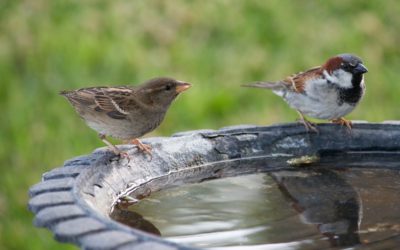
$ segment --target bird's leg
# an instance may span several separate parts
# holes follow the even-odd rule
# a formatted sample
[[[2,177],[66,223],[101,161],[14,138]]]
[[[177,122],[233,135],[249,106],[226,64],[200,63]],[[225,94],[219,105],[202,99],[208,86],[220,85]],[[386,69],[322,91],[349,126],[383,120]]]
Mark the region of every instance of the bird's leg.
[[[332,123],[336,123],[341,125],[342,126],[346,126],[350,131],[352,128],[352,122],[349,120],[347,120],[342,117],[339,117],[341,118],[331,120]]]
[[[99,134],[99,138],[108,146],[111,151],[113,151],[114,154],[119,155],[123,157],[128,157],[129,159],[129,156],[127,152],[124,152],[118,149],[117,147],[107,140],[105,135],[103,134]]]
[[[139,150],[143,151],[143,152],[151,155],[151,151],[152,149],[150,145],[143,144],[140,140],[136,138],[131,141],[131,143],[137,146]]]
[[[313,123],[307,120],[301,112],[297,110],[298,113],[300,117],[299,122],[301,122],[305,127],[307,131],[312,131],[316,133],[319,133],[318,129],[316,128],[316,124]]]

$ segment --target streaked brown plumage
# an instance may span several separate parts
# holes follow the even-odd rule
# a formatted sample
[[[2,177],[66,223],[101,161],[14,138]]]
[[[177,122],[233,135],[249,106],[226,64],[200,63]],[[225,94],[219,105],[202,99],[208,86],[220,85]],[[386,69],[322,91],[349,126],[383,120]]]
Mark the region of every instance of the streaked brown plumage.
[[[116,147],[106,140],[105,136],[109,136],[134,143],[144,152],[150,153],[151,147],[141,143],[137,138],[145,134],[150,132],[160,125],[172,101],[182,92],[192,86],[188,83],[165,77],[161,77],[152,79],[139,86],[127,87],[129,86],[115,87],[92,87],[69,91],[61,91],[60,94],[66,97],[80,116],[84,119],[88,126],[97,131],[101,139],[117,154],[121,153]]]

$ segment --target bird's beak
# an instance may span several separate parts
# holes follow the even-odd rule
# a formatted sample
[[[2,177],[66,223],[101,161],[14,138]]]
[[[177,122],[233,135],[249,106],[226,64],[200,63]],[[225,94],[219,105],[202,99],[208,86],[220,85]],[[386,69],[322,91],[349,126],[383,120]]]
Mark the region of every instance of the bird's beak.
[[[177,84],[176,88],[176,92],[179,93],[183,92],[185,91],[191,87],[191,84],[184,82],[180,82],[180,80]]]
[[[354,72],[357,73],[363,74],[368,72],[368,70],[363,64],[359,63],[356,67],[355,69],[354,67]]]

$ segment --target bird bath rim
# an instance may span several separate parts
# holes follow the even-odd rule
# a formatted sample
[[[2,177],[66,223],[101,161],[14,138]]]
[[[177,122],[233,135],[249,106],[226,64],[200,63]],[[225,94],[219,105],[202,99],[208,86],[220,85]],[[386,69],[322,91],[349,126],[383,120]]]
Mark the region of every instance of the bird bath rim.
[[[340,155],[341,159],[348,162],[348,167],[352,167],[352,161],[360,161],[365,155],[386,156],[400,155],[400,139],[400,122],[386,122],[384,123],[355,123],[352,131],[334,124],[319,124],[320,134],[307,133],[301,124],[285,124],[263,127],[251,125],[242,125],[223,128],[219,130],[202,130],[179,133],[169,137],[148,138],[143,141],[153,146],[153,156],[151,160],[145,155],[136,152],[135,148],[130,145],[121,146],[131,153],[131,161],[119,160],[105,148],[95,150],[92,154],[78,157],[65,162],[64,166],[52,170],[44,174],[41,182],[30,188],[29,208],[35,215],[35,225],[39,227],[48,227],[54,234],[56,239],[62,242],[70,242],[86,249],[134,249],[138,247],[160,249],[195,249],[187,246],[183,246],[126,226],[110,219],[108,214],[118,198],[129,193],[134,196],[162,189],[177,183],[195,182],[211,178],[217,178],[240,174],[246,171],[250,173],[260,170],[260,164],[269,167],[260,171],[270,171],[288,169],[293,170],[298,163],[304,163],[314,158],[322,163]],[[245,162],[246,168],[242,167]]]

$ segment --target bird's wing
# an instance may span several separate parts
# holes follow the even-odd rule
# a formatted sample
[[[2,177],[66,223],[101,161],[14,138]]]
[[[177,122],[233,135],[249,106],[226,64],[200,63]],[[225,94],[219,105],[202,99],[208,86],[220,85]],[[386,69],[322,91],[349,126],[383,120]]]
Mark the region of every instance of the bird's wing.
[[[95,104],[94,97],[94,93],[93,88],[84,88],[86,89],[81,89],[69,91],[61,91],[60,94],[67,98],[70,103],[75,107],[86,106],[91,106]]]
[[[284,79],[283,81],[287,86],[289,88],[293,91],[299,93],[303,93],[305,88],[305,83],[309,80],[313,78],[319,77],[321,73],[321,67],[319,66],[310,69],[304,72],[300,72]]]
[[[85,88],[79,89],[75,91],[64,91],[60,93],[68,98],[68,99],[75,107],[79,109],[83,106],[92,109],[97,112],[101,112],[106,114],[110,117],[116,119],[125,119],[129,112],[128,107],[131,107],[135,105],[134,97],[133,99],[131,95],[134,95],[134,89],[126,87],[93,87],[89,88]]]
[[[129,114],[131,109],[135,108],[139,104],[135,100],[135,90],[131,88],[125,87],[109,87],[107,88],[102,88],[100,92],[95,95],[95,99],[96,103],[100,109],[106,112],[109,117],[116,119],[125,119]]]
[[[298,73],[286,78],[286,79],[280,81],[274,82],[256,82],[248,84],[243,86],[247,87],[264,88],[270,89],[276,91],[287,90],[299,93],[303,93],[305,88],[305,82],[311,78],[316,77],[320,74],[321,70],[321,67],[314,67],[314,68],[307,70],[308,71]]]

